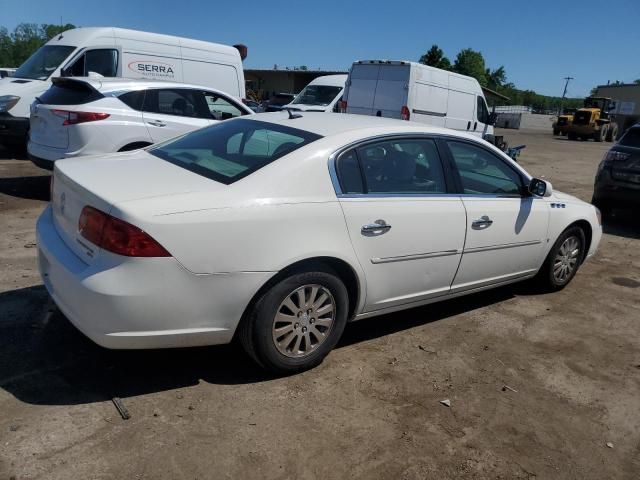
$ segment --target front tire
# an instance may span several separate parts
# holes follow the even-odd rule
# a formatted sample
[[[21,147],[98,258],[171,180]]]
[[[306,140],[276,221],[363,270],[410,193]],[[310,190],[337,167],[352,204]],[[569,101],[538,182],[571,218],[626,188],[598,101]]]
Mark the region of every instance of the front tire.
[[[544,288],[549,291],[557,291],[562,289],[568,285],[574,277],[580,266],[585,255],[585,247],[586,243],[584,231],[580,227],[574,226],[567,229],[559,236],[550,251],[537,277],[538,283]]]
[[[343,332],[347,320],[349,300],[346,288],[339,278],[329,272],[305,272],[291,275],[273,286],[259,299],[239,327],[239,338],[246,352],[263,368],[279,374],[292,374],[312,368],[320,364],[337,343]]]

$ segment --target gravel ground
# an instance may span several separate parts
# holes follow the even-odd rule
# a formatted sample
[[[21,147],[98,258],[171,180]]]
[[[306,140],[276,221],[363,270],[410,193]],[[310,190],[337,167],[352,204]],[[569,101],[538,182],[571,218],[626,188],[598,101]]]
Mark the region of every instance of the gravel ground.
[[[106,351],[88,341],[52,308],[35,268],[34,224],[48,197],[48,173],[0,149],[0,479],[141,478],[162,479],[251,478],[399,479],[638,479],[640,473],[640,222],[638,212],[618,212],[606,226],[599,253],[582,268],[569,288],[555,294],[541,294],[528,284],[521,284],[349,325],[339,346],[318,369],[287,378],[272,378],[260,372],[236,346],[160,351]],[[595,169],[608,145],[553,138],[549,132],[505,132],[511,145],[528,144],[520,160],[531,173],[549,179],[556,188],[589,201]],[[120,397],[132,417],[123,421],[110,399]],[[449,398],[450,408],[439,403]]]

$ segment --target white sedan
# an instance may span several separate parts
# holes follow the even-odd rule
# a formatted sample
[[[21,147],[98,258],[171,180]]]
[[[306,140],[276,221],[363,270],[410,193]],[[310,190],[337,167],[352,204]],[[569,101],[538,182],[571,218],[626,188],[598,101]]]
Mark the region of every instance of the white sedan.
[[[593,206],[553,189],[547,181],[535,179],[500,151],[474,136],[404,121],[362,116],[280,112],[230,120],[143,150],[86,159],[69,159],[55,163],[51,202],[37,222],[39,266],[43,281],[58,307],[77,328],[101,346],[117,349],[178,347],[229,343],[236,334],[249,354],[263,367],[279,372],[295,372],[318,365],[339,340],[347,321],[380,315],[535,277],[552,291],[566,287],[584,261],[595,253],[602,234],[599,213]]]

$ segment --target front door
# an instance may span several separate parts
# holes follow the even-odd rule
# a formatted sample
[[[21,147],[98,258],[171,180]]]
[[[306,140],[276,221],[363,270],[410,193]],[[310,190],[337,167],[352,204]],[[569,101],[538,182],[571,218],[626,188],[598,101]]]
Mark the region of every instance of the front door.
[[[488,149],[473,142],[448,140],[447,144],[457,171],[462,190],[461,198],[467,213],[466,239],[460,267],[452,285],[452,291],[469,289],[528,275],[534,273],[541,264],[547,235],[549,212],[547,203],[541,198],[526,194],[524,187],[526,181],[521,173],[507,161]]]
[[[465,211],[460,197],[447,195],[447,184],[436,144],[431,138],[401,138],[396,140],[375,141],[346,152],[337,159],[336,168],[342,192],[339,196],[353,247],[367,277],[365,311],[372,311],[418,301],[447,293],[459,264],[465,236]]]

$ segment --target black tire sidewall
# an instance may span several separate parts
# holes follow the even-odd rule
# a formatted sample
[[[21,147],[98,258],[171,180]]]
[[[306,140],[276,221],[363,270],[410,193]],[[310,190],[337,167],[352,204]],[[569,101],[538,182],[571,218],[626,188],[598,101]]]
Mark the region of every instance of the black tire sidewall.
[[[545,270],[545,280],[550,288],[553,290],[559,290],[567,286],[575,276],[583,260],[586,253],[585,251],[586,241],[585,235],[582,229],[576,226],[573,226],[566,229],[558,238],[550,251],[546,261]],[[557,282],[553,274],[553,266],[554,260],[563,242],[571,236],[576,236],[580,243],[580,257],[576,266],[567,279],[567,280],[561,283]]]
[[[291,275],[275,285],[257,302],[250,320],[252,324],[252,341],[253,353],[260,364],[269,370],[279,373],[293,373],[312,368],[320,364],[327,355],[336,345],[343,333],[347,320],[349,300],[346,288],[341,280],[333,274],[325,272],[305,272]],[[333,326],[327,339],[310,355],[302,358],[292,358],[284,356],[277,350],[272,337],[272,329],[274,317],[278,308],[287,295],[302,285],[316,284],[321,285],[329,290],[333,296],[336,304],[336,314]]]

